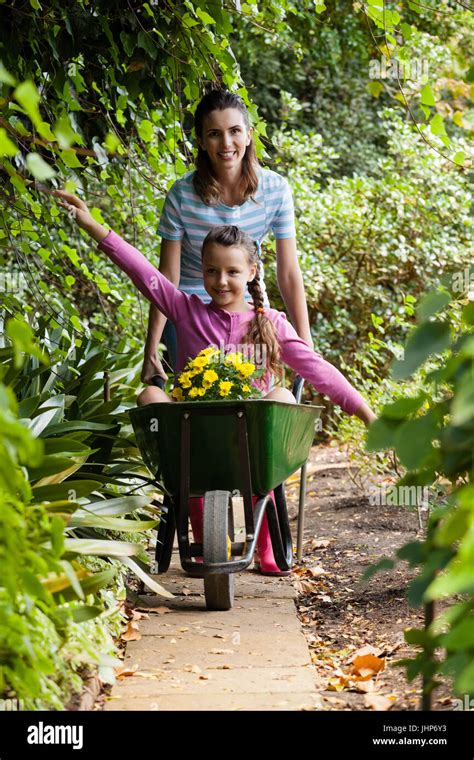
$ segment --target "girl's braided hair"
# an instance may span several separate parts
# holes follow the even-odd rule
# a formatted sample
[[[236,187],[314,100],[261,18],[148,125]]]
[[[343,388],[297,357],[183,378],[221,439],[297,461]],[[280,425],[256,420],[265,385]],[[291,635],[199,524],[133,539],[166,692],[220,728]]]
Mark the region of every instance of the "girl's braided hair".
[[[224,89],[213,89],[202,98],[195,111],[194,118],[194,129],[197,137],[202,138],[205,118],[213,111],[221,111],[231,108],[236,109],[241,113],[246,128],[250,129],[250,122],[247,108],[243,100],[236,94]],[[194,188],[205,204],[214,205],[220,201],[222,190],[219,182],[215,176],[207,152],[198,145],[198,151],[196,161],[196,170],[193,177]],[[244,202],[250,198],[254,199],[258,186],[258,180],[257,171],[258,163],[253,137],[249,143],[242,160],[242,172],[239,187],[241,197]]]
[[[206,247],[213,242],[227,247],[234,246],[240,248],[247,256],[248,265],[257,264],[257,272],[254,279],[248,285],[248,289],[252,298],[255,311],[255,318],[250,322],[248,330],[243,340],[246,344],[260,344],[263,356],[266,356],[266,369],[276,376],[280,369],[280,358],[281,350],[276,329],[273,323],[265,314],[263,303],[263,296],[260,277],[258,268],[259,260],[258,246],[244,230],[234,225],[220,225],[212,228],[203,241],[201,252],[203,257]]]

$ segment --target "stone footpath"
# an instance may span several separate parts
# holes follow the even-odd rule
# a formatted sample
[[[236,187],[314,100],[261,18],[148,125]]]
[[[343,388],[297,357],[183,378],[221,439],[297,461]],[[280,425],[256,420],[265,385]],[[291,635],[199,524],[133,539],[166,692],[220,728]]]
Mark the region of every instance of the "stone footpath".
[[[314,670],[311,665],[309,651],[296,614],[291,577],[273,578],[261,576],[249,569],[236,576],[236,595],[233,609],[225,612],[206,611],[204,595],[203,580],[187,576],[180,566],[176,548],[168,574],[159,577],[159,582],[176,596],[172,600],[146,594],[140,597],[144,607],[149,607],[148,618],[139,620],[140,639],[128,642],[124,664],[133,674],[118,681],[106,703],[105,711],[151,710],[308,710],[321,709]]]

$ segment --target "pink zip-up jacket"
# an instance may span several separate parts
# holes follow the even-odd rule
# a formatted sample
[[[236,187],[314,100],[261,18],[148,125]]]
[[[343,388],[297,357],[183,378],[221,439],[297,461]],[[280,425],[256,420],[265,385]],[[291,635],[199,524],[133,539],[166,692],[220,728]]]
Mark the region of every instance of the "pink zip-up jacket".
[[[177,336],[177,373],[182,371],[188,359],[193,358],[203,349],[211,345],[233,351],[241,344],[255,313],[254,308],[244,312],[228,312],[212,302],[206,304],[196,295],[188,295],[180,291],[135,248],[111,230],[98,247],[129,276],[141,293],[161,311],[175,325]],[[281,360],[314,386],[318,392],[325,394],[348,414],[354,414],[364,403],[364,399],[337,369],[308,346],[298,335],[283,313],[268,307],[264,313],[275,325],[281,349]]]

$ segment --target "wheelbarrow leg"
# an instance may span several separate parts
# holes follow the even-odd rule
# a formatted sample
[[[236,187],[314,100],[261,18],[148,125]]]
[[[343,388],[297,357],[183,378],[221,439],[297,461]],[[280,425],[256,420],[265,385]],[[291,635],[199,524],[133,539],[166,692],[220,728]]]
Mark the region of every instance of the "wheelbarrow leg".
[[[297,539],[297,560],[301,562],[303,551],[304,518],[304,510],[306,498],[307,472],[307,462],[305,462],[302,467],[300,473],[299,507],[298,514]]]
[[[157,538],[155,553],[155,559],[157,566],[157,570],[159,574],[167,572],[171,561],[175,532],[176,528],[174,507],[171,501],[165,497],[162,507],[162,513],[158,527]]]

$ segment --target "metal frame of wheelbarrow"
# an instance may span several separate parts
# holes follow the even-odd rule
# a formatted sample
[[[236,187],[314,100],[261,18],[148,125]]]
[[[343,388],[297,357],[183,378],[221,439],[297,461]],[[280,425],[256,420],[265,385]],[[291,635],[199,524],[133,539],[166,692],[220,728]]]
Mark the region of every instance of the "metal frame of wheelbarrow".
[[[178,506],[177,528],[181,565],[191,575],[231,574],[244,570],[252,560],[263,518],[266,511],[275,560],[281,570],[290,569],[292,562],[292,538],[289,524],[283,485],[274,488],[275,503],[270,495],[257,494],[258,500],[254,507],[252,501],[253,491],[252,487],[247,426],[245,410],[238,406],[229,406],[211,409],[202,409],[196,405],[196,409],[184,411],[181,418],[181,449],[180,490],[173,500]],[[191,420],[193,416],[209,416],[216,417],[236,415],[238,435],[241,485],[240,492],[243,496],[245,524],[245,542],[232,542],[231,556],[239,556],[239,559],[216,562],[197,563],[191,558],[203,555],[203,545],[199,543],[190,544],[188,534],[190,483],[190,462]]]

